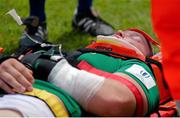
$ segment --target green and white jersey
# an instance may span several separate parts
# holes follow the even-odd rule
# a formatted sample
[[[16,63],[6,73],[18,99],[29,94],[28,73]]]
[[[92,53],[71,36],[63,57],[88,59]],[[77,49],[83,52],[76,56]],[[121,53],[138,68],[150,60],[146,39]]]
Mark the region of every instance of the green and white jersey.
[[[76,59],[79,61],[84,60],[90,64],[94,67],[98,69],[106,72],[113,73],[119,72],[124,73],[128,75],[136,81],[137,81],[144,91],[148,100],[148,113],[149,113],[156,109],[159,103],[159,93],[155,78],[150,68],[143,62],[139,60],[135,59],[124,60],[122,59],[109,56],[97,53],[86,53],[81,55]]]

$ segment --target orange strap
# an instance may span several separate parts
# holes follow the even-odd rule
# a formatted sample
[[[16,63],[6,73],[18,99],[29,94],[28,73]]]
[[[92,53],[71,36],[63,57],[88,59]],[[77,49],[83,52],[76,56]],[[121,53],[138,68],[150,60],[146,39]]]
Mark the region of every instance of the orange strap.
[[[0,48],[0,53],[3,53],[3,48]]]
[[[171,101],[168,102],[164,104],[160,105],[159,106],[158,110],[150,114],[150,117],[154,117],[152,118],[157,117],[171,117],[175,116],[176,112],[176,106],[175,102]]]

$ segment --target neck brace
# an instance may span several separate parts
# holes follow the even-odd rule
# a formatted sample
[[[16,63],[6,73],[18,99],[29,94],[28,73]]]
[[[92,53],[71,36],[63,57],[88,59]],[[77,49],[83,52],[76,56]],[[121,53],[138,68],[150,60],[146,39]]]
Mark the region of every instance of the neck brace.
[[[138,58],[144,60],[145,58],[145,57],[141,51],[133,45],[128,42],[124,40],[122,40],[119,38],[113,35],[114,36],[100,36],[102,35],[98,36],[96,42],[94,42],[86,47],[88,48],[99,49],[106,50],[114,52],[121,54],[123,54],[129,56]]]

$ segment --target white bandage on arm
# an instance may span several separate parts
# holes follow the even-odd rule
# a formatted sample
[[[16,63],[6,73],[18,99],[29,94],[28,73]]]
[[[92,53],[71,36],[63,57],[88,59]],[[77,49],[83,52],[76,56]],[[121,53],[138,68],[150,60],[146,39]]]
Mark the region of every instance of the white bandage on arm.
[[[79,70],[73,67],[64,59],[59,62],[55,66],[50,73],[49,78],[48,76],[48,81],[52,83],[61,88],[70,94],[82,107],[86,109],[89,101],[96,93],[101,87],[103,85],[104,81],[105,78],[91,73],[87,72],[83,70]]]

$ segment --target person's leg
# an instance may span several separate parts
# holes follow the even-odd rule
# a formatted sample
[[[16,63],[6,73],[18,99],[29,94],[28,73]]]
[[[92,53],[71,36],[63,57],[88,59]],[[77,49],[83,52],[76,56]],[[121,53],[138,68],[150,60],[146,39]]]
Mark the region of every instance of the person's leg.
[[[38,17],[40,22],[44,22],[46,20],[45,7],[45,0],[29,0],[30,8],[30,16],[37,16]]]
[[[30,9],[29,13],[29,17],[23,20],[23,24],[26,25],[26,28],[21,38],[20,39],[20,44],[19,48],[14,55],[18,55],[17,56],[27,48],[36,45],[35,41],[38,41],[40,43],[44,42],[47,38],[46,20],[45,7],[45,0],[29,0]],[[34,41],[30,40],[32,39],[36,40]]]
[[[47,34],[46,29],[46,20],[45,5],[45,0],[29,0],[30,10],[30,14],[29,18],[26,19],[27,23],[26,21],[25,24],[26,24],[28,29],[27,31],[30,35],[34,35],[36,33],[40,32],[38,36],[42,38],[42,39],[46,38],[45,36],[47,35],[46,32]],[[36,20],[37,20],[37,22],[36,26],[35,23],[32,23]],[[28,19],[32,19],[31,22],[27,22],[30,21],[30,20]],[[40,26],[41,28],[38,27]],[[37,19],[36,18],[37,16]],[[42,31],[39,31],[40,30]]]
[[[92,6],[92,0],[79,0],[78,3],[77,11],[78,13],[89,12]]]
[[[95,11],[93,11],[92,7],[93,1],[91,0],[78,0],[77,10],[76,10],[73,20],[73,24],[72,24],[75,30],[76,30],[88,33],[92,35],[92,36],[103,35],[110,35],[114,33],[114,31],[111,25],[109,24],[105,21],[99,17]]]

